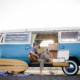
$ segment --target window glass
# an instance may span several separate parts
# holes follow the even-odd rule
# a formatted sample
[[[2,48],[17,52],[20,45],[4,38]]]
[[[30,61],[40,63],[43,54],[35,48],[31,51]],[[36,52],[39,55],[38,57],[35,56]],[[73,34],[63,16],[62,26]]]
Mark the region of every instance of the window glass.
[[[78,32],[78,41],[80,41],[80,32]]]
[[[6,34],[5,38],[5,42],[8,42],[6,43],[11,42],[29,42],[30,36],[30,34]]]
[[[61,41],[64,42],[74,42],[78,41],[78,32],[62,32],[61,35]]]

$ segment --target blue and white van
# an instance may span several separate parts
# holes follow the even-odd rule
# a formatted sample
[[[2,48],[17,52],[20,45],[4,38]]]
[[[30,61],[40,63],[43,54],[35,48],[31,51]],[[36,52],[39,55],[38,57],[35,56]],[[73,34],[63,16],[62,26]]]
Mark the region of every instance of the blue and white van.
[[[67,67],[62,67],[63,72],[68,75],[72,75],[77,74],[78,70],[79,72],[80,58],[80,28],[72,27],[74,28],[62,28],[44,29],[45,28],[41,29],[29,29],[17,30],[1,31],[0,34],[0,58],[16,59],[22,60],[28,63],[29,67],[39,67],[40,65],[40,64],[36,62],[34,63],[30,63],[30,61],[28,57],[29,52],[30,54],[30,49],[32,45],[33,42],[36,41],[37,41],[40,45],[42,41],[45,40],[49,40],[54,39],[52,40],[56,43],[58,43],[58,50],[69,50],[69,58],[68,63],[69,61],[69,66]],[[53,64],[49,63],[50,62],[45,62],[44,67],[53,67]],[[50,36],[52,37],[49,37]],[[49,38],[46,38],[47,37]]]

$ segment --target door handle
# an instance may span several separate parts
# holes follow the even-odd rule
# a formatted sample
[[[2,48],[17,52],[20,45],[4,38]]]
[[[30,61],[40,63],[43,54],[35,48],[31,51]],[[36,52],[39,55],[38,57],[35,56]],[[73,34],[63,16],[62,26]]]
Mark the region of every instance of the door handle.
[[[25,47],[26,50],[31,48],[29,48],[29,47]]]
[[[63,49],[66,47],[63,46],[58,48]]]
[[[30,45],[26,45],[25,48],[25,50],[27,50],[31,48]]]

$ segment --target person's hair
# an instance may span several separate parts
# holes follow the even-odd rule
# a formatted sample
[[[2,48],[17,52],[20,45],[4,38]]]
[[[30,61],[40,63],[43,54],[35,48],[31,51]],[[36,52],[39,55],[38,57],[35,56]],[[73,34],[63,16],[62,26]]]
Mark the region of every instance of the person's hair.
[[[33,46],[38,45],[38,44],[39,43],[35,42],[34,41]]]

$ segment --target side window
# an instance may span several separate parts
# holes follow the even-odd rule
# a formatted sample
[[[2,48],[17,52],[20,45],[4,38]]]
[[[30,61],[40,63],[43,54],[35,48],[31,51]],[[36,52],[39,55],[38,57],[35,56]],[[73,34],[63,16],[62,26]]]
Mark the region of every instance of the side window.
[[[61,42],[74,42],[78,41],[78,32],[61,32]]]
[[[23,33],[20,33],[16,34],[6,34],[5,39],[5,43],[29,43],[30,41],[30,33],[27,33],[23,34],[25,33],[21,34]]]
[[[80,41],[80,32],[78,32],[78,41]]]

